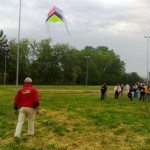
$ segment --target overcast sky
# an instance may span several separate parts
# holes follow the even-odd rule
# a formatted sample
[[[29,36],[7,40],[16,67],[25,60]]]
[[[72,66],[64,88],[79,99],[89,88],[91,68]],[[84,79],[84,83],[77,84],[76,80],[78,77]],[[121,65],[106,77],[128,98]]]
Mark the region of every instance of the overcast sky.
[[[21,38],[27,38],[31,40],[39,40],[51,37],[54,43],[69,43],[69,45],[75,47],[80,50],[87,46],[91,46],[95,48],[99,46],[106,46],[110,49],[113,49],[115,53],[119,55],[121,59],[126,63],[126,73],[136,72],[140,75],[146,77],[147,75],[147,39],[143,36],[150,36],[150,0],[29,0],[22,0],[21,9],[22,7],[21,18]],[[2,29],[9,39],[15,38],[16,39],[18,38],[19,10],[19,6],[20,0],[1,0],[0,9],[0,29]],[[46,24],[45,21],[47,18],[47,14],[52,6],[56,6],[63,11],[65,18],[67,22],[67,26],[70,33],[70,39],[66,30],[65,25],[60,23],[52,24]],[[150,71],[150,65],[149,63],[149,67],[148,71]],[[149,61],[150,62],[150,57],[148,57]]]

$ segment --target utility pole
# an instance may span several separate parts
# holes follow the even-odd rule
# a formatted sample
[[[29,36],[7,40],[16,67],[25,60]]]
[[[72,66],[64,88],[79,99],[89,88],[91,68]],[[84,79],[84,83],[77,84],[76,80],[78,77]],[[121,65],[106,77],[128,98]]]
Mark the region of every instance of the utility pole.
[[[18,42],[17,55],[17,63],[16,76],[16,93],[18,90],[18,83],[19,69],[19,53],[20,39],[20,30],[21,16],[21,0],[20,0],[19,11],[19,22],[18,35]]]
[[[88,59],[91,57],[89,56],[85,56],[86,60],[87,67],[86,68],[86,87],[88,84]]]
[[[149,42],[150,36],[145,36],[144,38],[148,39],[147,40],[147,77],[146,75],[147,79],[147,83],[148,85],[149,77]]]

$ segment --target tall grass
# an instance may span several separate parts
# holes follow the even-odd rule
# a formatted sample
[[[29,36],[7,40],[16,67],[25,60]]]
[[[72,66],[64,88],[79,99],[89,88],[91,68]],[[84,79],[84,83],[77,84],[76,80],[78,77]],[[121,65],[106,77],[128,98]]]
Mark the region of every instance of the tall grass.
[[[0,86],[0,149],[5,150],[100,150],[138,150],[146,150],[150,149],[150,103],[137,100],[130,101],[125,94],[117,100],[115,99],[112,91],[108,91],[108,96],[106,100],[100,101],[99,87],[97,86],[36,86],[39,92],[40,98],[40,114],[36,115],[35,120],[35,137],[28,137],[26,131],[27,133],[27,122],[24,124],[22,132],[21,138],[17,139],[13,139],[13,137],[17,121],[18,116],[14,115],[13,104],[13,99],[16,93],[15,86]],[[111,86],[109,89],[113,89]]]

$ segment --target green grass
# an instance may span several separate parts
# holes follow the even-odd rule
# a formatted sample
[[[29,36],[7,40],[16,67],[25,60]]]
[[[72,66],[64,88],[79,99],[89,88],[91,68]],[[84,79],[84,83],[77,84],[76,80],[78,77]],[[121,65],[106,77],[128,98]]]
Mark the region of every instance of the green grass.
[[[39,92],[40,100],[40,114],[36,115],[35,120],[35,137],[28,137],[26,131],[27,133],[27,121],[23,126],[21,138],[13,140],[13,137],[15,130],[18,117],[14,114],[13,105],[13,101],[16,91],[15,86],[0,86],[0,150],[70,150],[96,150],[100,149],[105,150],[146,150],[150,149],[150,103],[137,100],[130,101],[125,94],[117,100],[115,99],[112,91],[113,87],[110,87],[108,93],[108,99],[101,101],[99,99],[99,86],[45,86],[36,86]]]

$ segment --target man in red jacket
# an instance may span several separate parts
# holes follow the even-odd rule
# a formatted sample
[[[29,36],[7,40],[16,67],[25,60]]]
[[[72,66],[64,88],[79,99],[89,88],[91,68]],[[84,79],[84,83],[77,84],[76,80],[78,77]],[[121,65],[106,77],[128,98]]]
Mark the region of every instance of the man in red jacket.
[[[15,133],[14,137],[20,137],[23,124],[24,124],[26,117],[28,120],[28,134],[29,136],[33,136],[34,134],[34,121],[35,111],[39,112],[38,111],[39,102],[39,98],[37,90],[33,87],[32,86],[32,79],[28,77],[26,78],[25,78],[23,87],[19,89],[15,97],[14,102],[14,106],[15,112],[17,115],[19,109],[18,123],[17,124]]]

